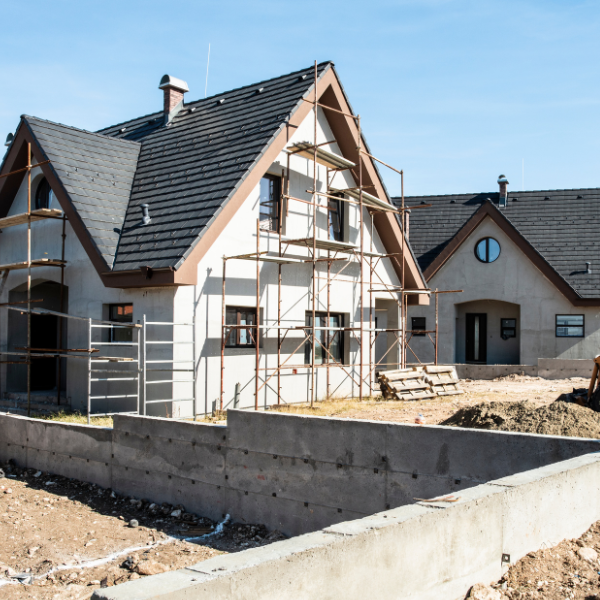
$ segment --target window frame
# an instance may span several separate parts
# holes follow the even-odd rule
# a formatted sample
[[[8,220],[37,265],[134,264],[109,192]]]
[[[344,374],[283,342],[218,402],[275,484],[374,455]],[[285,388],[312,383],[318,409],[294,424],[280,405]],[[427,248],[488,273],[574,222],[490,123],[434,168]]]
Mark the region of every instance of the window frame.
[[[249,324],[246,322],[247,328],[239,327],[235,327],[226,333],[225,344],[225,348],[252,349],[256,349],[256,342],[253,338],[256,331],[256,307],[241,306],[237,305],[231,306],[227,305],[225,315],[225,325],[240,325],[242,313],[253,315],[253,322]],[[249,343],[241,343],[241,334],[243,329],[246,333]],[[236,316],[235,323],[229,322],[229,316],[234,310]],[[234,332],[235,342],[228,342]],[[259,346],[260,348],[260,335],[259,337]]]
[[[482,238],[477,241],[474,247],[474,255],[478,261],[484,264],[491,264],[499,258],[501,254],[501,246],[499,242],[494,238],[490,236],[487,236]],[[497,257],[493,260],[489,260],[490,254],[489,243],[490,239],[497,243],[499,249]],[[485,247],[485,260],[481,259],[478,254],[478,247],[482,242],[486,242]]]
[[[51,208],[52,201],[54,196],[52,189],[46,177],[42,177],[37,186],[35,191],[34,202],[35,210],[46,209]],[[42,188],[45,185],[47,189],[47,196],[45,199],[44,206],[40,206],[40,196]]]
[[[108,304],[108,320],[112,322],[133,323],[133,303],[112,303]],[[119,328],[111,326],[109,330],[109,342],[114,343],[128,343],[133,342],[133,328]],[[113,309],[119,307],[131,307],[130,319],[121,318],[113,316]],[[122,336],[125,339],[117,339]]]
[[[282,211],[282,176],[265,173],[261,179],[259,186],[259,220],[261,230],[275,233],[279,233],[283,218]],[[273,193],[274,199],[265,201],[262,200],[262,180],[267,180],[273,183]],[[275,212],[273,215],[273,207],[267,218],[263,219],[263,216],[268,214],[262,210],[267,204],[271,205],[274,204]]]
[[[500,318],[500,328],[501,338],[506,341],[506,340],[517,337],[517,318]],[[514,325],[505,325],[503,322],[506,321],[514,321]],[[505,332],[507,331],[511,331],[515,332],[511,334]]]
[[[343,199],[343,194],[332,194],[340,197],[338,198],[340,199],[328,198],[327,211],[327,238],[331,241],[335,241],[344,242],[344,217],[345,203]],[[332,214],[337,212],[338,218],[339,231],[337,233],[340,239],[336,239],[334,229],[334,237],[331,236],[332,222]],[[331,207],[335,204],[335,208]]]
[[[330,358],[319,343],[319,348],[322,353],[321,360],[315,360],[315,365],[328,364],[344,364],[344,331],[338,330],[333,332],[329,330],[316,330],[316,334],[321,333],[325,337],[319,341],[333,354],[331,345],[337,335],[337,342],[339,349],[338,357]],[[307,339],[304,346],[304,357],[305,365],[312,365],[312,353],[315,343],[311,340]],[[305,328],[309,336],[312,329],[310,321],[312,318],[312,311],[306,311],[305,316]],[[344,314],[330,311],[329,316],[330,319],[338,317],[339,321],[338,327],[344,327]],[[327,311],[315,311],[315,317],[319,319],[327,319]],[[322,327],[318,323],[315,327]]]
[[[585,338],[585,314],[563,314],[555,314],[555,338]],[[561,325],[559,326],[558,321],[559,317],[581,317],[582,321],[582,325],[567,326],[569,325]],[[570,328],[581,328],[581,335],[559,335],[558,331],[559,327],[569,329]]]
[[[411,334],[414,336],[424,336],[426,335],[425,331],[427,330],[426,321],[426,317],[422,316],[412,316],[411,319]],[[415,320],[423,320],[423,327],[415,326]],[[422,330],[422,333],[418,333],[416,332]]]

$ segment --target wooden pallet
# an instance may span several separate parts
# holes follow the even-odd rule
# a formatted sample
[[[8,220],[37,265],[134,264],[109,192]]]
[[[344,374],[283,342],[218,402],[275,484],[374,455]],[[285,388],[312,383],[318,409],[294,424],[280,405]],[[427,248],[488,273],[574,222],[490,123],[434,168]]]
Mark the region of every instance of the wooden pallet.
[[[378,373],[378,380],[382,394],[385,399],[404,400],[431,398],[438,396],[444,396],[462,394],[463,392],[459,386],[460,381],[453,366],[440,366],[426,365],[428,366],[402,369],[391,371],[386,371]]]

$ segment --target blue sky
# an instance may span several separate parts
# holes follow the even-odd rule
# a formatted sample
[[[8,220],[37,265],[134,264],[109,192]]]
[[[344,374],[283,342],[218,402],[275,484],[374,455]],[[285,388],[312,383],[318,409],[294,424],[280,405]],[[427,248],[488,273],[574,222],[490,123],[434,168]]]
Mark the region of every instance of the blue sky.
[[[406,195],[496,191],[497,175],[506,173],[512,190],[522,190],[522,160],[525,166],[524,189],[600,187],[600,4],[596,1],[488,1],[484,0],[358,1],[179,1],[77,0],[30,1],[24,11],[22,2],[4,0],[0,52],[0,136],[14,130],[22,113],[92,130],[157,110],[161,106],[160,77],[166,72],[189,82],[189,100],[204,97],[207,51],[211,43],[208,95],[306,67],[315,61],[333,60],[355,111],[361,114],[364,131],[373,153],[405,172]],[[399,178],[387,170],[384,175],[390,193],[399,193]]]

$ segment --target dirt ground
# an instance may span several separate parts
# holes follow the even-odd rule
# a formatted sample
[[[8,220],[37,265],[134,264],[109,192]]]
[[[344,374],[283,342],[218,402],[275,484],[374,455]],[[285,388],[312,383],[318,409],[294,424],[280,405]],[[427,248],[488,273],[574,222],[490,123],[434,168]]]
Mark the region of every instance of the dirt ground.
[[[0,600],[19,599],[43,600],[58,599],[88,599],[95,589],[115,585],[145,576],[189,566],[220,554],[260,546],[284,537],[277,532],[269,532],[262,526],[229,523],[221,524],[185,512],[182,506],[157,505],[120,496],[99,487],[32,470],[21,470],[11,465],[2,465],[6,476],[0,480]]]
[[[552,548],[543,549],[529,554],[512,566],[501,580],[491,586],[480,586],[487,589],[488,595],[471,592],[466,598],[481,598],[502,600],[506,599],[517,600],[531,599],[558,600],[572,599],[581,600],[600,600],[600,576],[598,558],[600,550],[600,522],[593,525],[579,540],[567,540]]]
[[[528,401],[537,406],[546,405],[556,400],[561,393],[569,393],[575,388],[587,387],[590,380],[579,378],[553,380],[517,375],[510,375],[494,380],[464,380],[460,382],[465,394],[432,399],[398,402],[370,399],[359,402],[355,400],[337,400],[318,402],[313,409],[306,405],[292,405],[272,408],[276,410],[297,414],[313,414],[320,416],[413,423],[421,414],[424,424],[439,424],[462,408],[471,407],[484,402],[519,402]]]
[[[95,486],[32,470],[21,470],[13,465],[3,465],[7,475],[0,480],[0,600],[19,598],[37,600],[88,599],[95,589],[194,564],[222,553],[233,552],[269,543],[283,537],[279,532],[267,532],[263,526],[213,522],[186,512],[183,506],[155,505],[139,499],[124,498]],[[587,386],[588,380],[580,378],[552,380],[512,375],[489,381],[462,381],[463,395],[421,401],[393,402],[373,398],[362,400],[334,400],[317,403],[313,409],[306,405],[281,406],[272,409],[298,414],[414,423],[417,419],[426,424],[439,424],[453,417],[453,425],[508,429],[520,427],[525,431],[572,435],[571,421],[600,427],[600,417],[586,408],[570,404],[560,416],[561,430],[545,431],[543,414],[557,409],[551,405],[561,394]],[[600,521],[579,540],[566,541],[553,548],[532,553],[513,566],[502,580],[469,598],[491,600],[536,598],[600,600],[600,565],[591,552],[600,551]],[[227,422],[217,417],[208,419],[212,422]],[[581,558],[581,548],[587,549]]]

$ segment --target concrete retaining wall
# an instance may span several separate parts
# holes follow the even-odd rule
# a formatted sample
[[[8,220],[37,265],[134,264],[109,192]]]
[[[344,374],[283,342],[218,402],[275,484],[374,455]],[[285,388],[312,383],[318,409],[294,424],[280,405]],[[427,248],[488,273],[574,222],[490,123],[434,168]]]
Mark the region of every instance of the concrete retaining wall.
[[[600,519],[600,454],[595,453],[493,481],[460,492],[460,498],[455,504],[439,503],[406,506],[361,519],[338,524],[313,533],[236,554],[220,556],[181,570],[151,577],[96,591],[92,600],[222,600],[277,600],[281,598],[333,600],[361,600],[365,598],[434,600],[463,598],[471,585],[478,582],[489,583],[500,578],[508,565],[503,556],[512,564],[529,552],[554,545],[564,539],[578,537],[594,522]]]
[[[524,375],[534,377],[538,377],[538,367],[534,365],[489,365],[467,364],[457,364],[455,365],[459,379],[474,379],[489,380],[512,374]]]
[[[114,429],[65,424],[0,414],[0,459],[14,458],[19,464],[93,482],[123,494],[159,502],[184,505],[186,509],[218,520],[229,513],[235,520],[260,523],[293,536],[415,502],[414,498],[426,498],[462,491],[488,481],[600,450],[600,441],[580,439],[440,427],[241,411],[228,411],[228,427],[139,416],[115,416]]]
[[[561,379],[575,377],[591,378],[593,366],[593,359],[556,359],[540,358],[537,365],[488,365],[466,364],[456,364],[457,374],[462,379],[480,379],[487,380],[511,374],[517,374],[548,379]]]

